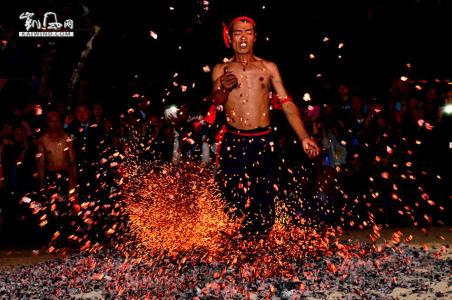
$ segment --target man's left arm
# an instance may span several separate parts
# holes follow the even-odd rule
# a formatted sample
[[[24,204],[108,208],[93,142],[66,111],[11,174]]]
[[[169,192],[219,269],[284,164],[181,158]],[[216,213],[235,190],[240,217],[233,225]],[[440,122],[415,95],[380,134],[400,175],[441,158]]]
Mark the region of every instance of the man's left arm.
[[[307,155],[311,158],[316,157],[319,153],[319,148],[314,140],[310,136],[306,130],[302,121],[300,113],[297,107],[293,102],[291,98],[288,94],[283,84],[281,76],[277,67],[275,63],[269,63],[268,67],[270,71],[271,75],[271,80],[273,87],[276,92],[281,104],[283,110],[289,123],[294,130],[297,136],[301,142],[304,150]]]

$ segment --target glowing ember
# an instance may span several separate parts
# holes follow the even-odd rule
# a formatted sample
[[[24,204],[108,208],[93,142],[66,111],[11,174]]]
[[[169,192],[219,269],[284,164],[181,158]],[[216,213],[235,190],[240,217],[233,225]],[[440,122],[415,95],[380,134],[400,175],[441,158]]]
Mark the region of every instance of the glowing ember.
[[[213,251],[217,249],[222,238],[220,232],[231,233],[234,227],[224,213],[224,206],[216,190],[214,179],[209,172],[190,164],[176,169],[169,166],[139,178],[129,178],[130,184],[126,185],[124,195],[126,204],[125,209],[130,221],[130,233],[137,238],[140,244],[148,251],[152,252],[166,250],[170,252],[179,251],[188,251],[194,247],[207,249]]]
[[[153,32],[155,31],[150,31],[149,34],[152,38],[157,39],[158,37],[157,33]]]

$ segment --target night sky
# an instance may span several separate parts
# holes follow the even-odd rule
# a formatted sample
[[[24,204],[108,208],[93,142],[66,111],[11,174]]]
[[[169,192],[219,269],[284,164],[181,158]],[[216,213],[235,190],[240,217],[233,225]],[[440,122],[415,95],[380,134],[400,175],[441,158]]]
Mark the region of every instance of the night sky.
[[[0,78],[14,79],[0,93],[1,101],[36,101],[30,81],[33,74],[39,77],[45,67],[49,68],[49,86],[55,90],[56,97],[65,98],[67,83],[96,24],[103,30],[96,40],[82,71],[80,80],[92,82],[86,97],[118,104],[134,92],[143,93],[155,99],[162,99],[166,89],[173,91],[167,101],[178,103],[182,101],[197,102],[210,93],[210,73],[203,72],[203,65],[211,68],[225,57],[231,56],[232,50],[226,49],[222,42],[221,23],[244,13],[257,21],[258,41],[255,48],[256,55],[274,61],[278,64],[287,88],[293,95],[298,96],[327,82],[356,84],[369,91],[381,86],[386,87],[392,79],[405,75],[415,79],[451,78],[452,62],[450,45],[452,12],[450,0],[417,1],[278,1],[264,0],[242,1],[141,1],[126,1],[19,1],[8,5],[1,13],[1,39],[9,41],[0,52]],[[42,17],[44,12],[55,11],[61,19],[72,18],[75,24],[75,37],[63,39],[19,38],[17,32],[24,31],[23,21],[18,17],[23,11],[31,11]],[[180,92],[180,85],[190,86],[186,93]],[[84,17],[82,3],[90,13]],[[157,39],[150,37],[150,31],[157,33]],[[413,65],[409,70],[406,66],[407,62]],[[179,86],[173,86],[175,80]]]

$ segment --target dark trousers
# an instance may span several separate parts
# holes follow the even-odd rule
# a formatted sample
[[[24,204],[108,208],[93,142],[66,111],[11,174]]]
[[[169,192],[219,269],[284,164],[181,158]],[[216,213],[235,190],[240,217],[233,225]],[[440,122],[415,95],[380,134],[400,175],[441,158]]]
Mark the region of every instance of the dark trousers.
[[[273,131],[269,127],[250,130],[239,130],[231,126],[228,126],[220,147],[219,156],[219,163],[218,178],[220,188],[228,204],[228,214],[233,217],[244,217],[242,232],[245,236],[264,234],[268,233],[273,225],[275,217],[275,199],[276,195],[275,186],[275,177],[277,165],[277,147]]]
[[[57,248],[61,248],[68,245],[67,239],[70,234],[73,233],[71,224],[74,220],[74,216],[72,214],[72,205],[69,200],[69,172],[66,170],[61,170],[57,171],[45,171],[45,182],[47,189],[47,196],[46,203],[48,215],[47,221],[49,222],[46,228],[47,234],[51,241],[51,245]],[[53,236],[58,231],[60,236]]]

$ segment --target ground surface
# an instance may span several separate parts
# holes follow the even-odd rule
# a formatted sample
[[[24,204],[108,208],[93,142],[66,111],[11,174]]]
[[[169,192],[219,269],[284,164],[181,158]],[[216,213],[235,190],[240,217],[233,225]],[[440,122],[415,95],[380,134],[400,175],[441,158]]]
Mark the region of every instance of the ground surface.
[[[66,257],[59,257],[49,254],[44,250],[39,251],[27,250],[2,251],[0,258],[0,295],[5,299],[17,298],[22,299],[119,299],[169,298],[230,299],[363,299],[452,299],[451,271],[452,261],[450,247],[452,240],[451,230],[447,228],[432,228],[425,233],[413,228],[383,230],[380,244],[384,245],[385,238],[391,244],[394,232],[402,231],[404,238],[413,234],[413,240],[406,245],[400,246],[397,251],[387,247],[378,252],[366,254],[359,258],[344,259],[334,254],[324,259],[312,258],[302,262],[296,261],[291,263],[293,268],[299,270],[297,277],[285,278],[281,276],[261,278],[257,276],[247,276],[246,271],[253,268],[246,263],[238,269],[222,263],[191,265],[177,274],[171,271],[171,267],[158,265],[148,265],[138,261],[125,261],[114,250],[95,254],[86,254],[73,252]],[[343,238],[367,242],[369,232],[361,231],[345,232]],[[438,250],[442,251],[438,257]]]

